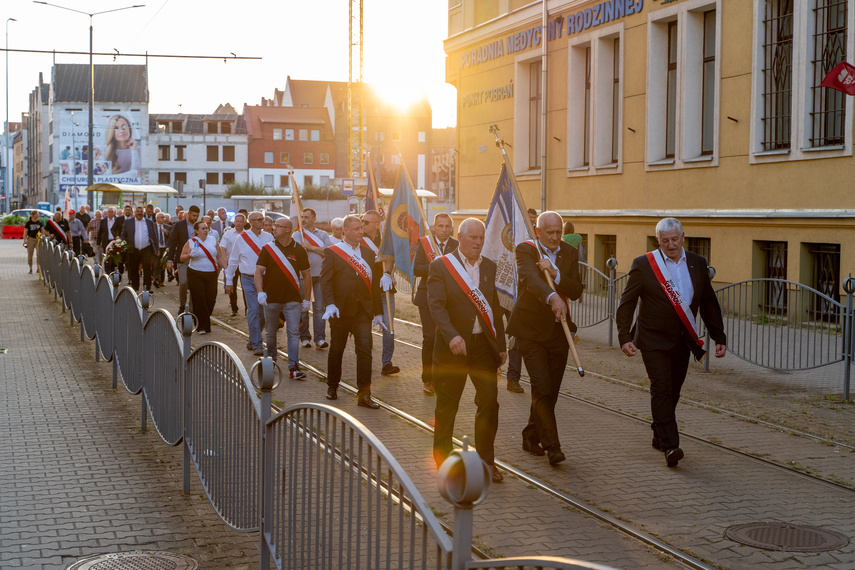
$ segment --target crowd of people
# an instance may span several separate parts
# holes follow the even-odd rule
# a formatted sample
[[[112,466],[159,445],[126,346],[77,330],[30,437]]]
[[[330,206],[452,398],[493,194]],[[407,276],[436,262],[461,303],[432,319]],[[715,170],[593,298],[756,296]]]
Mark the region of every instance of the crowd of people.
[[[395,297],[394,261],[379,254],[383,216],[375,210],[331,220],[331,235],[316,226],[316,211],[304,208],[299,225],[287,215],[274,220],[260,211],[240,210],[230,222],[224,208],[201,215],[199,206],[177,207],[172,218],[157,208],[127,205],[119,216],[112,206],[91,216],[86,206],[64,218],[59,210],[43,227],[35,211],[27,225],[28,264],[40,231],[64,242],[79,255],[86,237],[96,262],[124,274],[135,290],[156,288],[176,278],[179,285],[179,313],[190,312],[198,319],[197,334],[209,334],[221,270],[233,317],[238,315],[238,282],[242,293],[249,336],[248,351],[277,360],[278,330],[285,328],[289,377],[300,381],[307,377],[300,367],[300,348],[327,349],[327,400],[336,400],[343,373],[342,362],[349,338],[353,337],[358,406],[379,409],[371,394],[373,326],[382,331],[381,375],[396,375],[401,369],[393,364]],[[429,239],[420,239],[413,261],[415,299],[422,325],[422,392],[436,398],[433,456],[438,467],[450,455],[456,415],[468,377],[475,387],[475,445],[497,483],[504,477],[495,464],[493,448],[499,421],[497,370],[508,361],[508,391],[524,393],[518,378],[524,362],[531,384],[530,418],[522,431],[522,449],[555,465],[565,461],[554,411],[575,333],[570,302],[580,299],[584,289],[578,261],[583,258],[581,236],[558,213],[529,211],[534,237],[515,246],[518,291],[511,312],[501,308],[495,280],[497,263],[481,255],[486,233],[484,223],[473,217],[460,222],[455,235],[452,217],[444,212],[435,215]],[[699,309],[716,345],[715,357],[725,356],[726,346],[720,310],[702,258],[683,249],[684,232],[679,220],[666,217],[655,229],[661,248],[634,260],[616,317],[623,352],[630,357],[641,351],[651,384],[653,447],[664,453],[667,465],[674,468],[684,456],[679,444],[675,412],[691,353],[700,360],[705,354],[693,323]],[[637,318],[633,317],[639,298],[643,301]]]

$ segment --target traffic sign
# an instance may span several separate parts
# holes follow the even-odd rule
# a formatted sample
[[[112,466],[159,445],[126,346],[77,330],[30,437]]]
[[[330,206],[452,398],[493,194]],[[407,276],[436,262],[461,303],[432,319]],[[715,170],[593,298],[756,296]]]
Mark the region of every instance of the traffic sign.
[[[347,179],[342,179],[342,195],[347,196],[352,196],[354,193],[354,178],[349,178]]]

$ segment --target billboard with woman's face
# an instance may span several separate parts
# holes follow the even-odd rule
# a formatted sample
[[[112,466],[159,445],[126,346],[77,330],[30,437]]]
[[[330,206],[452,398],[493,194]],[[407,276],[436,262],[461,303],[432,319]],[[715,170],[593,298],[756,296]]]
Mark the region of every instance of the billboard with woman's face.
[[[93,149],[89,148],[88,132],[89,120],[87,111],[59,111],[60,185],[74,185],[86,187],[88,181],[88,158],[92,152],[94,183],[110,183],[141,184],[141,140],[140,111],[114,112],[96,109],[93,124]]]

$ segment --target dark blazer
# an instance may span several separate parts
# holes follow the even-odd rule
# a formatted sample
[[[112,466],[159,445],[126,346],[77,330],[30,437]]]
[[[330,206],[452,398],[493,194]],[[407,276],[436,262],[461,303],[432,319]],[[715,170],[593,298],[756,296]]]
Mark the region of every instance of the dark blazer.
[[[555,327],[545,325],[554,321],[555,317],[546,299],[553,291],[547,282],[542,271],[538,267],[539,253],[535,247],[522,243],[516,246],[515,252],[518,281],[517,297],[508,323],[507,334],[519,338],[539,342],[547,342]],[[582,285],[578,269],[578,249],[562,241],[556,256],[556,265],[559,271],[560,279],[556,286],[558,292],[564,295],[570,300],[576,300],[582,295]],[[575,332],[577,328],[570,318],[566,321],[571,332]]]
[[[616,312],[616,321],[620,346],[632,341],[638,349],[667,351],[685,342],[691,349],[693,344],[678,315],[659,283],[646,256],[641,256],[634,259],[630,268],[628,280]],[[687,251],[686,258],[694,293],[690,306],[693,316],[699,311],[714,343],[725,345],[726,341],[721,310],[710,280],[705,259],[701,256]],[[637,322],[631,327],[636,304],[640,298],[641,302]]]
[[[116,217],[114,219],[114,223],[110,231],[107,230],[107,223],[108,219],[104,215],[100,223],[96,240],[98,245],[104,250],[112,240],[120,235],[123,225],[124,218]]]
[[[436,324],[436,338],[434,348],[434,361],[446,364],[453,363],[465,365],[466,357],[452,354],[449,345],[450,341],[457,336],[461,336],[468,346],[471,346],[471,338],[475,320],[480,314],[449,272],[441,258],[437,258],[430,265],[427,287],[427,296],[429,309]],[[501,317],[501,309],[495,284],[496,268],[495,262],[483,257],[480,267],[480,280],[478,287],[490,304],[497,335],[495,339],[486,328],[486,323],[481,322],[482,330],[491,348],[492,355],[497,367],[501,365],[500,352],[506,352],[504,328]],[[455,250],[452,254],[463,263],[459,252]]]
[[[428,257],[420,241],[413,262],[413,272],[415,276],[420,278],[414,299],[414,304],[422,308],[428,308],[427,295],[427,280],[429,273],[429,264]],[[456,250],[458,246],[458,241],[452,237],[449,237],[446,243],[446,250],[443,252],[446,254]]]
[[[131,252],[135,251],[135,231],[136,221],[134,218],[130,218],[123,225],[121,232],[121,238],[128,243]],[[148,231],[148,243],[152,248],[155,253],[160,250],[156,238],[157,226],[149,219],[144,217],[142,221],[146,224]]]
[[[167,245],[168,251],[167,256],[167,260],[176,264],[180,262],[180,254],[184,246],[191,236],[193,231],[186,219],[174,223],[168,238]]]
[[[383,314],[381,300],[380,279],[383,274],[376,270],[374,253],[366,246],[360,244],[360,251],[363,258],[372,269],[371,291],[369,291],[363,280],[350,264],[328,248],[325,250],[320,276],[321,296],[325,306],[334,305],[338,308],[341,317],[353,317],[363,314],[370,316]]]

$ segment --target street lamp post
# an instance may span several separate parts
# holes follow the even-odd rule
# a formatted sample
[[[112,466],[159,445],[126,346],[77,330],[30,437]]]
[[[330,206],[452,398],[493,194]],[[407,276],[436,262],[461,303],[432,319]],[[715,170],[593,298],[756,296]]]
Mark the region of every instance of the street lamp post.
[[[6,198],[0,206],[0,211],[5,213],[7,204],[6,201],[10,200],[10,194],[8,190],[9,184],[9,167],[8,162],[9,150],[9,77],[8,36],[8,23],[18,21],[13,18],[7,18],[5,25],[6,29],[5,75],[6,101],[5,126],[4,130],[5,138],[5,143],[4,148],[5,156],[3,157],[5,166],[3,189],[3,194]]]
[[[95,97],[94,82],[93,41],[93,16],[107,13],[136,8],[144,7],[146,5],[135,5],[92,13],[90,13],[38,0],[34,0],[34,3],[50,6],[90,16],[89,39],[90,92],[89,100],[88,149],[89,147],[88,160],[87,188],[93,186],[94,168],[93,136],[94,128],[94,101]],[[87,196],[87,202],[91,207],[94,206],[94,192],[90,190]]]

